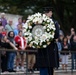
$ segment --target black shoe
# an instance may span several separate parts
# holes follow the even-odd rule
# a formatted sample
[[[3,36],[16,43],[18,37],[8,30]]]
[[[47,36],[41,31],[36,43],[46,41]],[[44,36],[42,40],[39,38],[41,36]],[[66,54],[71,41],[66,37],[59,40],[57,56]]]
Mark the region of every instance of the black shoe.
[[[11,72],[13,71],[9,69],[6,71]]]
[[[14,70],[12,70],[12,72],[17,72]]]
[[[29,70],[33,73],[35,71],[32,69]]]
[[[11,69],[9,69],[8,72],[17,72],[15,70]]]

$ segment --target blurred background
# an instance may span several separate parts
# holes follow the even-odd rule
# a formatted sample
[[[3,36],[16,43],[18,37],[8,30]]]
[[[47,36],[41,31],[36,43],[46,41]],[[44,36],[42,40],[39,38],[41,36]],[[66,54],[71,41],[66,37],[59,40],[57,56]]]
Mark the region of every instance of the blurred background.
[[[4,12],[8,14],[19,15],[23,16],[23,18],[27,18],[27,16],[36,12],[43,12],[43,7],[48,6],[53,7],[54,18],[58,21],[61,27],[61,28],[64,32],[65,33],[69,33],[70,32],[70,28],[72,27],[75,28],[76,31],[76,25],[75,27],[76,21],[76,0],[0,0],[0,12]]]

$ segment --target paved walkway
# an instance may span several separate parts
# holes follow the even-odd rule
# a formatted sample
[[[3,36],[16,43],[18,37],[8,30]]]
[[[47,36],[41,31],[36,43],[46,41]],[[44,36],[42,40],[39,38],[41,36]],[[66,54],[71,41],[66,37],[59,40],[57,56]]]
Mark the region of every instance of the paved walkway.
[[[35,71],[34,73],[30,73],[26,74],[23,72],[19,72],[13,73],[15,72],[9,73],[4,73],[0,74],[1,75],[39,75],[39,74],[38,70],[37,72]],[[68,71],[69,72],[63,71],[65,72],[55,72],[54,75],[76,75],[76,71],[74,72],[73,73]]]
[[[76,73],[71,74],[73,73],[56,73],[53,75],[76,75]],[[22,73],[18,74],[20,73],[15,73],[13,74],[0,74],[3,75],[27,75],[25,74],[20,74]],[[40,75],[38,74],[26,74],[29,75]]]
[[[56,73],[53,75],[76,75],[76,73]]]

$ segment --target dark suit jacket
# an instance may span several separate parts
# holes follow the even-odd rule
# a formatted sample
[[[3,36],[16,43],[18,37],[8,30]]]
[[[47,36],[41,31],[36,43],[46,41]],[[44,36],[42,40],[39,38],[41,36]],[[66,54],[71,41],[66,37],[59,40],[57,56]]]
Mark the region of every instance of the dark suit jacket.
[[[56,29],[55,33],[55,37],[51,43],[50,42],[50,46],[49,44],[46,48],[38,49],[38,52],[36,58],[36,67],[40,67],[38,68],[43,67],[56,67],[56,60],[57,62],[56,58],[57,60],[56,56],[59,54],[55,55],[55,48],[56,44],[55,43],[55,39],[59,37],[59,28],[58,24],[55,24]]]

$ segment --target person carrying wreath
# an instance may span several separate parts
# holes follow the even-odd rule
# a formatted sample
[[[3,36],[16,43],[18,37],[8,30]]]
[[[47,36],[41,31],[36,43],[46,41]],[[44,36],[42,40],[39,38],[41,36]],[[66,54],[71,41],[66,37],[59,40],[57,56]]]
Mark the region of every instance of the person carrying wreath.
[[[58,23],[57,25],[54,21],[56,29],[55,31],[55,35],[54,38],[49,45],[45,48],[39,48],[38,51],[36,58],[36,67],[40,69],[40,75],[53,75],[53,70],[55,66],[56,68],[56,64],[55,61],[56,63],[55,56],[55,47],[57,49],[55,42],[55,38],[56,40],[59,36],[59,28]],[[46,12],[44,12],[48,17],[52,18],[52,13],[53,15],[51,7],[45,7],[44,10]],[[57,54],[58,56],[58,53]]]

